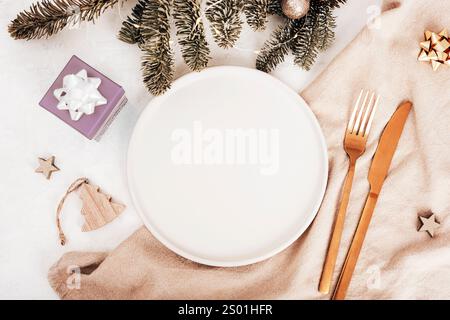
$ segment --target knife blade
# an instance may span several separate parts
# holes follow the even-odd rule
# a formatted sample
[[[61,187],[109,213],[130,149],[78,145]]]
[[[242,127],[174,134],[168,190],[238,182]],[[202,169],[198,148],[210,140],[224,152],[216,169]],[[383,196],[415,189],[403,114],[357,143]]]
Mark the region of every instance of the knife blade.
[[[379,194],[382,186],[387,175],[400,138],[407,118],[412,106],[411,102],[408,101],[401,104],[394,113],[384,130],[382,134],[370,168],[368,178],[371,188],[371,193]]]
[[[370,185],[370,191],[368,196],[356,230],[337,283],[332,299],[337,300],[344,299],[364,241],[365,236],[383,184],[386,178],[407,118],[412,107],[412,103],[408,101],[402,103],[396,110],[386,126],[382,134],[369,171],[368,178]]]

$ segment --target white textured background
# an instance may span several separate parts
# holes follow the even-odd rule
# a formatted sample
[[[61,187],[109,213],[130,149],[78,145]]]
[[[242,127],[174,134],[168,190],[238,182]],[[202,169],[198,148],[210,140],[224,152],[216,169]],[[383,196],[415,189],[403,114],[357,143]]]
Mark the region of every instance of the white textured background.
[[[141,83],[140,56],[138,48],[121,42],[115,38],[122,21],[129,12],[134,1],[129,0],[120,11],[116,8],[105,13],[95,24],[83,24],[80,29],[66,30],[47,40],[13,41],[7,33],[7,26],[19,11],[28,8],[33,0],[0,0],[0,118],[0,299],[52,299],[57,297],[47,282],[47,270],[65,251],[80,250],[95,251],[112,249],[131,234],[141,223],[132,205],[127,188],[125,165],[128,140],[138,116],[152,98]],[[46,111],[37,104],[73,53],[124,87],[129,101],[100,142],[90,141]],[[70,183],[82,176],[87,177],[129,208],[117,219],[100,230],[83,234],[80,229],[83,222],[80,212],[81,202],[76,195],[68,198],[63,211],[63,226],[69,242],[64,248],[59,245],[55,223],[55,211],[56,205]],[[290,57],[272,74],[300,92],[359,31],[373,13],[370,5],[379,4],[380,0],[349,0],[346,6],[336,11],[338,18],[337,39],[332,48],[322,55],[313,69],[307,73],[293,65]],[[236,65],[254,67],[256,57],[253,51],[259,49],[278,21],[273,17],[266,32],[255,33],[245,26],[236,49],[222,50],[209,40],[213,58],[209,65]],[[62,170],[53,174],[52,179],[48,181],[40,174],[33,173],[38,164],[37,157],[45,157],[56,155],[56,164]],[[176,66],[176,78],[189,71],[178,55]]]

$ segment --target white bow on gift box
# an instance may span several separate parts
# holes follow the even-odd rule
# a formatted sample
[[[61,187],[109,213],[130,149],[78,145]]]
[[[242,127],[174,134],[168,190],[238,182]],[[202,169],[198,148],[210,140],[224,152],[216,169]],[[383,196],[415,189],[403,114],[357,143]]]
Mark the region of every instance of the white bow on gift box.
[[[88,77],[85,69],[83,69],[76,74],[68,74],[63,79],[63,88],[61,88],[54,90],[54,95],[59,101],[57,108],[60,110],[68,110],[72,120],[77,121],[85,114],[89,115],[94,113],[96,106],[107,104],[107,99],[101,95],[101,93],[97,90],[101,83],[101,79],[93,77]]]

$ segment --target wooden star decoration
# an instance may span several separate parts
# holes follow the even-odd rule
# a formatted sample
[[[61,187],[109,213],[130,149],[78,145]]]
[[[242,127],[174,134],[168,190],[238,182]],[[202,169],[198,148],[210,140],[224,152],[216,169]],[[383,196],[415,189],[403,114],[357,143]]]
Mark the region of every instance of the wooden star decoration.
[[[432,237],[434,237],[435,231],[440,227],[440,223],[437,222],[435,214],[432,214],[431,216],[427,218],[420,216],[419,215],[420,222],[421,220],[422,225],[418,231],[425,231]]]
[[[56,171],[59,171],[59,168],[54,165],[55,156],[51,156],[50,158],[46,159],[42,158],[38,158],[39,163],[39,167],[34,171],[37,173],[41,173],[47,178],[45,179],[50,179],[52,173]]]

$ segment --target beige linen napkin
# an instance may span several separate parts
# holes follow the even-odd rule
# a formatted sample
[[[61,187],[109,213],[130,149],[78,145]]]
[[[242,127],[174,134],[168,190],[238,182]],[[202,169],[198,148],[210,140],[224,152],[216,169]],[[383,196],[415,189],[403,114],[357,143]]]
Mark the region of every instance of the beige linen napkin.
[[[217,268],[200,265],[180,257],[164,247],[143,226],[111,253],[92,253],[74,252],[65,254],[49,271],[50,284],[62,299],[274,299],[329,298],[316,291],[348,163],[342,145],[344,129],[352,108],[352,103],[361,88],[376,90],[383,99],[376,117],[365,155],[359,160],[336,271],[334,275],[334,284],[343,261],[368,191],[367,172],[382,129],[400,102],[408,98],[415,104],[408,119],[388,176],[383,189],[359,259],[347,297],[355,299],[387,298],[408,299],[450,298],[450,146],[449,142],[450,132],[450,69],[443,68],[434,73],[429,65],[416,61],[424,29],[439,31],[444,27],[450,27],[450,1],[405,0],[385,2],[380,20],[371,27],[363,30],[359,35],[302,94],[319,120],[326,137],[329,155],[330,173],[327,192],[320,210],[311,227],[292,245],[281,253],[263,262],[239,268]],[[442,224],[435,238],[430,238],[426,232],[417,232],[419,225],[418,215],[429,210],[435,212]],[[67,273],[67,266],[81,266],[79,288],[73,285]]]

